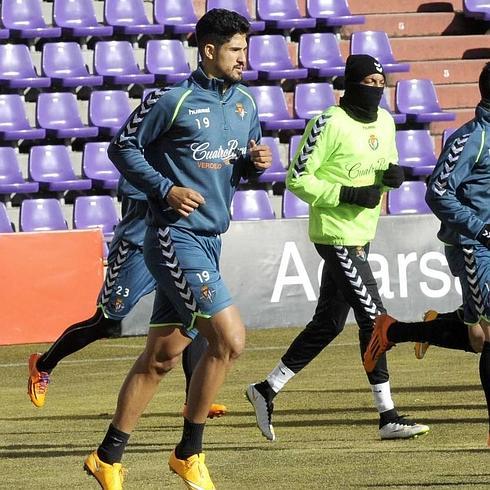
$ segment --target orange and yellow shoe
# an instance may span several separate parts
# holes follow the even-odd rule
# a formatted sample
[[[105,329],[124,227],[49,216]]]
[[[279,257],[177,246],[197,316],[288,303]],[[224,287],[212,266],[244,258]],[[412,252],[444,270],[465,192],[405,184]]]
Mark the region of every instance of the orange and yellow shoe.
[[[43,407],[45,403],[45,399],[50,379],[49,373],[42,371],[38,371],[36,364],[41,355],[38,352],[30,355],[28,363],[29,378],[28,379],[28,388],[27,392],[32,403],[39,408]]]
[[[184,460],[178,459],[175,454],[175,449],[171,455],[168,462],[170,470],[178,475],[185,483],[188,489],[193,490],[215,490],[215,487],[211,479],[207,468],[205,464],[205,453],[195,454]]]
[[[414,351],[416,359],[423,359],[430,345],[428,342],[416,342],[414,346]],[[438,317],[438,312],[434,310],[428,310],[423,317],[423,321],[426,322],[434,320]]]
[[[225,405],[217,404],[212,404],[210,408],[208,413],[207,418],[211,419],[215,418],[219,418],[227,414],[228,409]],[[188,405],[184,404],[183,412],[183,416],[187,416],[187,406]]]
[[[363,357],[363,364],[367,373],[371,373],[374,369],[378,360],[382,354],[392,348],[395,344],[387,339],[387,329],[397,320],[386,314],[382,314],[376,317],[374,327],[371,338]]]
[[[120,463],[108,464],[101,461],[97,454],[97,451],[93,451],[84,461],[84,468],[87,473],[95,478],[103,490],[122,490],[122,484],[124,480],[125,470]]]
[[[219,418],[227,414],[227,408],[225,405],[219,404],[212,404],[210,408],[207,416],[209,419],[218,418]]]

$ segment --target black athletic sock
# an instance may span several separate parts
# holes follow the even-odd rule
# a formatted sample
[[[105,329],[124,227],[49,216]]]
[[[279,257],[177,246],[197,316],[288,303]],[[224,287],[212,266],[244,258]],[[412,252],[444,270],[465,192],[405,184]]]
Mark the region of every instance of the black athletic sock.
[[[104,463],[110,464],[119,463],[121,460],[130,435],[117,429],[111,423],[105,437],[97,451],[98,456]]]
[[[485,341],[483,345],[483,349],[480,357],[479,368],[480,378],[483,390],[484,390],[487,406],[489,421],[489,432],[490,430],[490,342]]]
[[[254,385],[256,390],[268,401],[271,402],[277,394],[272,388],[266,379],[262,382],[258,383]]]
[[[90,318],[75,324],[67,328],[51,346],[49,350],[43,354],[38,360],[36,365],[38,370],[50,373],[62,359],[80,350],[91,343],[99,339],[112,337],[120,334],[121,321],[109,319],[104,317],[102,310],[98,308],[95,314]]]
[[[185,380],[186,386],[185,385],[186,401],[187,401],[188,392],[192,375],[199,361],[206,350],[208,346],[207,339],[201,335],[197,335],[194,339],[184,350],[182,356],[182,365],[184,372],[185,376]]]
[[[398,418],[398,414],[395,408],[388,410],[379,414],[380,418],[379,423],[379,427],[380,429],[384,426],[389,423],[397,420]]]
[[[457,308],[459,309],[450,312],[440,313],[438,313],[437,319],[449,319],[462,321],[463,319],[463,312],[462,308]]]
[[[427,342],[431,345],[470,352],[474,352],[469,340],[468,328],[463,322],[458,319],[450,318],[438,318],[434,320],[426,322],[413,322],[409,323],[399,322],[395,322],[388,328],[387,335],[389,341],[397,343],[410,341],[415,342]]]
[[[181,440],[175,449],[175,454],[178,459],[186,459],[195,454],[198,454],[202,452],[202,441],[205,424],[199,424],[193,423],[184,418],[184,426]]]

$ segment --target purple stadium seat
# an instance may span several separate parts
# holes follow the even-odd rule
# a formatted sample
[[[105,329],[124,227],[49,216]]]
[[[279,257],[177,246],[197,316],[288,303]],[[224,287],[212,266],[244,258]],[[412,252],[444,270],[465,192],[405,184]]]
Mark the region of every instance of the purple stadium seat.
[[[434,121],[450,121],[455,119],[455,113],[451,112],[442,111],[438,99],[434,86],[431,80],[425,79],[412,79],[408,80],[399,80],[396,85],[395,100],[395,105],[398,112],[407,114],[407,119],[420,123],[426,123]]]
[[[91,181],[88,179],[82,179],[76,176],[73,169],[70,155],[67,147],[63,145],[46,145],[42,146],[32,146],[30,149],[28,166],[29,168],[29,176],[34,182],[39,182],[40,188],[53,192],[76,191],[91,189]]]
[[[304,68],[295,68],[291,60],[288,49],[287,41],[283,35],[259,35],[250,37],[248,56],[250,68],[258,71],[259,78],[268,80],[293,79],[299,79],[306,78],[308,74],[308,70]]]
[[[232,220],[241,220],[245,221],[250,220],[254,220],[275,219],[275,215],[267,193],[265,190],[248,190],[244,191],[237,191],[234,195],[231,206],[231,214]]]
[[[297,150],[297,149],[302,137],[302,135],[293,135],[290,139],[288,157],[289,160],[288,165],[288,167],[291,163]]]
[[[99,128],[99,135],[114,136],[121,127],[132,112],[130,105],[128,92],[120,90],[109,90],[105,91],[93,91],[90,96],[89,107],[89,123]]]
[[[253,19],[249,11],[248,7],[247,0],[206,0],[206,11],[213,9],[225,9],[237,12],[248,20],[250,24],[252,31],[259,32],[264,30],[266,26],[264,20],[259,20]]]
[[[189,77],[191,70],[186,58],[186,54],[182,42],[176,39],[166,39],[162,40],[151,40],[147,42],[145,56],[145,65],[146,71],[154,75],[156,81],[171,84],[179,82]]]
[[[286,101],[285,96],[280,86],[254,86],[249,88],[256,101],[259,114],[259,119],[263,128],[267,130],[303,129],[305,126],[305,120],[292,118],[289,114]]]
[[[392,215],[397,214],[429,214],[431,211],[425,200],[426,186],[425,182],[421,181],[406,181],[397,189],[389,190],[387,200],[388,213]]]
[[[247,69],[242,72],[243,80],[246,81],[253,81],[258,80],[258,72],[255,70],[254,70]]]
[[[334,33],[305,33],[300,36],[299,47],[299,63],[301,67],[307,68],[310,77],[324,77],[343,76],[345,69],[345,63],[341,54],[339,45]]]
[[[403,130],[396,132],[396,144],[399,156],[399,165],[407,168],[410,173],[415,176],[426,175],[431,175],[437,160],[434,150],[434,144],[431,136],[429,130]]]
[[[39,189],[39,184],[35,182],[29,182],[24,179],[18,163],[17,156],[15,149],[11,147],[0,147],[0,194],[29,193],[36,193]]]
[[[2,0],[1,5],[1,19],[4,26],[9,29],[12,37],[27,39],[40,38],[56,38],[61,36],[61,28],[48,26],[46,24],[42,14],[41,0]]]
[[[145,12],[143,0],[104,0],[104,19],[106,24],[112,26],[115,34],[132,35],[152,35],[163,34],[164,30],[164,26],[160,24],[154,24],[149,22]]]
[[[306,7],[308,16],[316,19],[317,26],[337,26],[357,24],[363,24],[365,21],[365,17],[361,15],[352,15],[349,8],[347,0],[307,0]]]
[[[0,140],[16,140],[41,139],[45,137],[46,133],[44,129],[31,127],[28,121],[25,110],[23,99],[19,94],[4,94],[0,96]]]
[[[42,73],[51,79],[54,85],[65,87],[92,86],[100,86],[103,82],[103,77],[98,75],[93,75],[89,73],[88,68],[83,57],[80,44],[75,42],[44,43],[42,55]]]
[[[267,145],[271,148],[272,156],[272,164],[262,175],[258,177],[257,181],[263,183],[284,182],[286,175],[287,171],[282,162],[280,156],[279,148],[278,144],[279,144],[278,138],[270,137],[261,137],[261,144]]]
[[[457,128],[451,127],[452,128],[447,128],[443,130],[441,144],[441,150],[443,149],[447,141],[452,134],[452,133],[456,131]]]
[[[5,44],[0,46],[0,85],[10,88],[26,88],[30,87],[35,88],[50,86],[51,80],[46,77],[39,77],[35,68],[27,45],[21,44]]]
[[[41,93],[38,97],[36,112],[36,118],[40,127],[46,129],[46,133],[48,137],[63,138],[86,138],[98,136],[98,128],[84,125],[80,116],[78,104],[75,94],[67,92],[59,92],[57,93]]]
[[[120,174],[107,155],[107,149],[110,142],[90,142],[85,144],[82,159],[82,168],[84,176],[92,180],[93,187],[98,188],[114,190],[117,189]]]
[[[332,85],[328,83],[306,83],[304,84],[298,84],[295,86],[294,101],[294,110],[296,117],[309,120],[325,111],[329,107],[336,104],[336,101]]]
[[[386,110],[390,113],[393,118],[395,122],[395,124],[402,124],[406,123],[406,114],[404,114],[398,113],[393,111],[389,104],[388,99],[386,95],[386,91],[384,91],[382,96],[380,104],[380,107]]]
[[[16,230],[8,215],[6,207],[4,203],[0,202],[0,233],[10,233]]]
[[[125,85],[136,84],[150,84],[154,83],[155,76],[141,71],[136,61],[133,49],[131,45],[128,41],[102,41],[95,44],[94,61],[94,71],[98,74],[103,76],[105,84]]]
[[[287,189],[285,189],[282,199],[282,218],[307,218],[309,215],[309,205]]]
[[[60,202],[56,199],[52,198],[46,199],[26,199],[22,201],[20,212],[20,231],[27,232],[51,231],[60,230],[67,230],[68,226],[63,213]]]
[[[490,21],[490,0],[463,0],[463,11],[465,16],[483,20]]]
[[[378,60],[383,66],[385,73],[398,72],[408,72],[411,66],[407,63],[401,63],[395,60],[387,33],[383,31],[362,31],[352,33],[351,37],[350,52],[352,54],[369,54]]]
[[[0,28],[0,39],[8,39],[10,38],[10,34],[8,29],[2,28]]]
[[[257,0],[256,6],[258,19],[264,20],[267,28],[284,29],[292,29],[296,28],[300,29],[313,28],[317,25],[315,19],[302,16],[301,14],[296,0]]]
[[[100,195],[96,196],[81,196],[76,198],[73,209],[73,229],[87,229],[100,228],[103,234],[106,239],[112,237],[115,227],[119,221],[118,214],[112,197],[105,195]]]
[[[192,0],[154,0],[154,19],[159,24],[164,25],[165,31],[175,34],[186,34],[194,32],[197,21],[197,18]]]
[[[113,33],[113,27],[101,24],[97,20],[94,9],[93,0],[54,0],[53,17],[55,25],[62,28],[63,37],[86,37],[90,36],[103,37],[110,37]]]

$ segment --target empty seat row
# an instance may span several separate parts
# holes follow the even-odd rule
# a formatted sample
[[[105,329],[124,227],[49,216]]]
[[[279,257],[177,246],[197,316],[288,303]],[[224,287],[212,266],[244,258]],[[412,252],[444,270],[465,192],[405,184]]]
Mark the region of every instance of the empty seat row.
[[[388,192],[387,199],[387,210],[389,214],[397,215],[404,214],[427,214],[432,212],[425,201],[426,186],[425,182],[419,181],[409,181],[403,183],[399,189],[394,189]],[[266,190],[257,190],[237,191],[234,196],[231,207],[231,213],[232,219],[236,221],[265,220],[277,218]],[[286,189],[282,197],[281,214],[282,218],[304,218],[308,217],[308,204]]]
[[[100,136],[111,136],[118,130],[131,112],[128,93],[123,91],[93,91],[90,96],[88,115],[89,125],[84,124],[81,117],[80,110],[75,94],[68,92],[44,93],[39,94],[36,106],[36,127],[31,127],[27,118],[25,105],[21,96],[17,94],[8,94],[0,95],[0,140],[8,141],[25,140],[40,140],[46,138],[65,139],[78,138],[85,139]]]
[[[94,45],[93,74],[87,68],[80,45],[75,42],[47,43],[43,46],[40,77],[36,71],[28,47],[21,44],[0,45],[0,84],[11,88],[44,87],[60,85],[66,87],[112,85],[151,84],[155,81],[171,84],[186,78],[191,72],[182,43],[175,39],[162,40],[149,40],[146,46],[144,71],[138,66],[132,45],[127,41],[100,41]],[[308,77],[329,77],[343,75],[345,67],[335,35],[331,33],[307,33],[301,35],[299,45],[299,67],[295,67],[289,53],[286,38],[281,35],[252,36],[249,41],[248,68],[244,74],[244,80],[258,80],[304,79]],[[409,65],[395,62],[386,32],[353,32],[351,44],[351,53],[370,53],[384,65],[386,71],[408,71]]]
[[[119,213],[112,197],[108,196],[81,196],[76,198],[73,208],[73,229],[80,229],[100,228],[106,239],[110,239],[119,220]],[[19,224],[19,231],[44,231],[65,230],[69,228],[59,201],[53,198],[41,199],[25,199],[21,205]],[[265,190],[236,191],[231,206],[231,216],[234,221],[276,219],[271,202]],[[406,182],[398,189],[388,192],[387,207],[389,214],[416,214],[431,213],[425,201],[426,183],[419,181],[414,182]],[[308,205],[286,189],[282,198],[281,214],[283,218],[308,218]],[[0,202],[0,233],[12,232],[16,228],[12,225],[4,204]]]
[[[94,189],[116,190],[119,177],[119,173],[107,156],[108,142],[90,142],[85,144],[82,157],[82,174],[84,178],[78,178],[74,171],[74,167],[69,149],[63,145],[35,145],[30,148],[28,163],[28,182],[23,178],[15,149],[9,147],[0,147],[0,194],[16,194],[23,193],[32,194],[40,191],[63,192],[73,190],[80,191]],[[396,132],[396,141],[399,157],[399,164],[405,168],[407,174],[416,177],[430,175],[437,160],[432,138],[428,130],[402,130]],[[278,138],[263,136],[262,143],[270,146],[272,153],[272,166],[255,180],[259,183],[281,183],[285,181],[288,166],[294,157],[302,135],[293,135],[290,140],[288,156],[288,162],[283,162],[280,153]],[[445,139],[452,130],[445,130]]]
[[[85,144],[82,160],[82,171],[84,178],[80,178],[75,174],[71,156],[67,147],[62,145],[31,146],[28,162],[28,174],[29,180],[24,180],[15,150],[10,147],[0,147],[0,194],[10,195],[15,194],[34,194],[40,190],[60,193],[68,191],[80,191],[92,189],[102,189],[113,190],[117,189],[119,173],[107,156],[107,142],[94,142]]]
[[[153,0],[153,21],[149,20],[146,14],[143,0],[104,0],[104,24],[98,22],[92,0],[54,0],[53,13],[53,26],[48,25],[42,11],[41,0],[3,0],[0,17],[6,32],[4,38],[9,38],[8,29],[11,36],[26,39],[45,37],[51,38],[71,36],[76,37],[96,36],[100,37],[118,34],[131,36],[138,35],[157,35],[167,32],[178,34],[186,34],[194,31],[197,19],[192,0]],[[307,0],[307,17],[301,16],[296,0],[257,0],[256,8],[258,19],[253,19],[249,11],[247,0],[207,0],[205,9],[224,8],[237,11],[249,19],[253,30],[262,32],[266,27],[275,29],[312,28],[316,26],[337,26],[364,23],[364,16],[351,15],[347,0]]]
[[[81,196],[76,198],[73,208],[72,227],[76,229],[87,229],[100,228],[108,241],[113,235],[114,229],[119,221],[119,212],[112,196],[102,195],[100,196]],[[18,231],[31,232],[65,230],[69,229],[60,201],[54,198],[44,198],[40,199],[26,199],[21,202]],[[12,225],[4,204],[0,202],[0,234],[14,231],[16,227]]]

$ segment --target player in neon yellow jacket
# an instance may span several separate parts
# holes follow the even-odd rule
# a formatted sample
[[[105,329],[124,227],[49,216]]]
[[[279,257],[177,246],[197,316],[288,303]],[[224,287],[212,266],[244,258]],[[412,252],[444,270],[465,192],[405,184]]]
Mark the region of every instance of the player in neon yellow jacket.
[[[380,195],[384,188],[380,177],[390,164],[397,162],[398,158],[395,143],[395,128],[393,119],[388,112],[380,107],[376,122],[368,124],[355,121],[339,106],[332,106],[322,114],[309,122],[287,176],[287,187],[295,194],[310,205],[309,233],[311,242],[332,245],[363,245],[374,238],[381,207]],[[375,206],[365,207],[342,201],[342,196],[347,192],[341,187],[361,189],[366,192],[367,196],[377,202]]]
[[[343,330],[348,313],[352,307],[358,325],[361,355],[365,350],[370,338],[375,317],[385,311],[368,261],[369,243],[374,237],[381,207],[381,196],[384,190],[400,186],[403,181],[403,171],[397,164],[394,121],[389,113],[379,107],[385,81],[383,69],[380,63],[369,55],[352,55],[347,59],[345,77],[345,93],[338,106],[331,107],[308,124],[287,176],[287,188],[309,204],[309,235],[324,263],[319,299],[313,319],[292,343],[288,350],[264,381],[250,385],[247,389],[247,397],[254,407],[258,426],[264,436],[270,440],[276,439],[272,425],[273,399],[286,383],[315,357]],[[385,357],[368,376],[378,414],[380,439],[409,438],[427,432],[429,428],[398,415],[391,397],[387,365]],[[334,370],[331,375],[342,375]]]

